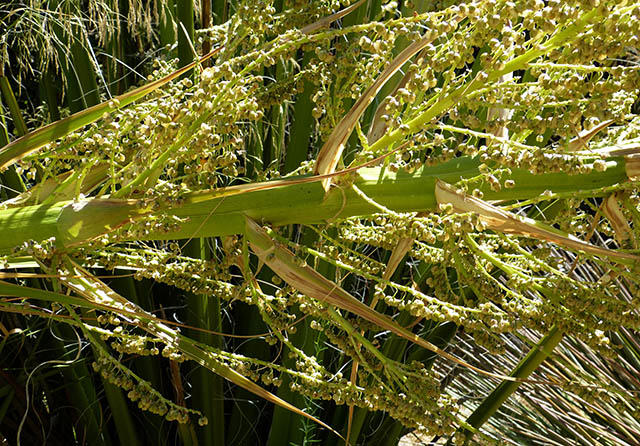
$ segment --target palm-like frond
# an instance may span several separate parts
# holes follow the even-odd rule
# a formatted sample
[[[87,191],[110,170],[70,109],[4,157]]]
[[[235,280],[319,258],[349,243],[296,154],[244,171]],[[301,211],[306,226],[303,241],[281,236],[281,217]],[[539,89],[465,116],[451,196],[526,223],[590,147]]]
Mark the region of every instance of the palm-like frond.
[[[231,2],[202,34],[214,50],[208,68],[198,61],[182,69],[198,50],[191,2],[167,2],[156,6],[178,21],[175,35],[164,21],[161,39],[177,38],[178,61],[157,60],[147,85],[34,131],[0,149],[0,164],[22,176],[28,190],[0,205],[2,278],[2,326],[12,358],[3,374],[3,407],[16,406],[23,417],[0,411],[12,436],[22,436],[29,422],[29,441],[45,440],[31,414],[32,401],[50,430],[63,400],[76,410],[76,425],[60,433],[61,438],[85,438],[97,444],[146,442],[167,443],[175,435],[183,444],[256,444],[269,433],[268,444],[335,443],[341,435],[354,444],[392,445],[406,430],[452,442],[489,441],[507,431],[514,442],[577,439],[634,444],[638,314],[638,147],[640,119],[636,114],[639,66],[625,59],[625,45],[638,39],[639,8],[622,2],[474,1],[464,5],[402,6],[362,0],[345,5],[322,0],[300,6],[295,2]],[[97,71],[77,80],[75,99],[88,107],[109,91],[97,87]],[[44,350],[64,369],[64,385],[56,371],[21,372]],[[33,8],[15,11],[2,26],[35,21]],[[91,41],[85,31],[59,29],[60,42]],[[150,414],[130,411],[126,397]],[[259,398],[279,405],[271,415]]]

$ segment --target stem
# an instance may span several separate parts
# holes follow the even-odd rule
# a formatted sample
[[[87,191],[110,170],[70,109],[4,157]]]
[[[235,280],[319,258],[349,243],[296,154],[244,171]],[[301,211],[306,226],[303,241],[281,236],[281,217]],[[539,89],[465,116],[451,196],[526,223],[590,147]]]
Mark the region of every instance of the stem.
[[[239,187],[192,193],[186,196],[185,205],[160,209],[155,215],[169,214],[185,220],[177,230],[166,232],[156,231],[147,233],[143,239],[163,240],[196,237],[210,237],[244,233],[245,216],[277,226],[291,224],[312,224],[353,217],[368,216],[379,213],[379,209],[357,194],[352,187],[339,186],[331,189],[326,196],[320,182],[309,178],[294,178],[279,182],[254,184],[246,188]],[[134,200],[91,199],[78,202],[67,201],[51,204],[0,210],[0,253],[29,240],[41,241],[54,236],[60,246],[68,246],[86,241],[114,230],[130,221],[155,214],[143,202]],[[416,212],[436,210],[435,185],[437,178],[449,183],[477,176],[479,161],[465,156],[434,167],[425,167],[411,174],[402,171],[392,172],[384,168],[362,168],[353,183],[371,200],[396,212]],[[512,178],[516,180],[516,187],[495,192],[487,186],[484,190],[486,200],[520,200],[538,196],[546,190],[564,192],[592,190],[596,196],[602,187],[627,182],[624,158],[611,158],[606,171],[573,176],[560,173],[534,175],[524,170],[514,170]]]
[[[187,65],[193,61],[196,56],[193,51],[194,45],[194,4],[193,0],[176,0],[176,10],[178,22],[178,48],[179,66],[182,67]]]

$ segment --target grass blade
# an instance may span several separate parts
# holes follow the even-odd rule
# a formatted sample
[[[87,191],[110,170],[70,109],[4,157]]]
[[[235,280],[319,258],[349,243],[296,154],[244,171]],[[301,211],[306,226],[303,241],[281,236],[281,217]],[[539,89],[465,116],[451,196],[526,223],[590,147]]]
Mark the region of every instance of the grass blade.
[[[0,68],[0,90],[11,113],[15,129],[17,135],[21,136],[25,135],[28,131],[17,101],[9,83],[8,78],[4,75],[1,65]]]
[[[540,365],[551,353],[563,338],[563,334],[558,328],[554,326],[527,355],[516,367],[511,373],[510,376],[521,379],[526,378],[537,369]],[[521,383],[509,381],[505,381],[498,386],[476,409],[466,420],[467,424],[477,429],[489,419],[518,388]],[[467,442],[472,435],[471,431],[465,430],[467,437]]]

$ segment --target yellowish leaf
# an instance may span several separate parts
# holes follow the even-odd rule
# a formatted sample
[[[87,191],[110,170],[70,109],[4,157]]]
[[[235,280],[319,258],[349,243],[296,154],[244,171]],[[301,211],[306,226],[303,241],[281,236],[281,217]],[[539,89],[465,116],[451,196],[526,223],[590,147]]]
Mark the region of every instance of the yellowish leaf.
[[[620,242],[630,239],[632,236],[632,231],[623,213],[618,204],[616,194],[612,194],[607,198],[603,204],[602,211],[609,221],[614,231],[615,238]]]
[[[582,132],[577,136],[570,141],[567,148],[567,151],[572,152],[577,151],[583,149],[588,149],[587,143],[598,133],[605,128],[609,126],[615,122],[614,120],[606,120],[589,130],[586,130]]]
[[[477,213],[482,221],[489,228],[497,231],[545,240],[562,246],[600,256],[623,259],[640,260],[639,256],[598,247],[583,241],[569,234],[565,234],[560,231],[529,218],[521,217],[503,210],[482,200],[457,190],[452,186],[438,179],[435,190],[437,204],[451,204],[457,213]]]
[[[363,4],[366,0],[360,0],[355,3],[344,9],[333,14],[323,18],[313,23],[302,28],[301,32],[305,34],[310,34],[321,28],[328,26],[333,22],[347,15],[356,9]]]
[[[640,180],[640,154],[636,153],[625,156],[625,170],[628,178],[633,181],[637,181]]]

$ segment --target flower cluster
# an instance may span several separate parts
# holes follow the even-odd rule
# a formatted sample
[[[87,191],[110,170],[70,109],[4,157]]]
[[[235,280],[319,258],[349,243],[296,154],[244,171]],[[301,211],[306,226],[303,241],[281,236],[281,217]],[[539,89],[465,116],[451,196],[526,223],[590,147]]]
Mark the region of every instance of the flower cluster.
[[[99,372],[104,379],[128,392],[127,395],[131,401],[137,402],[139,408],[164,417],[168,421],[176,421],[182,424],[190,422],[190,414],[198,417],[198,423],[201,425],[207,425],[207,419],[200,412],[180,406],[165,398],[157,391],[148,382],[141,379],[119,362],[107,354],[104,353],[97,356],[95,361],[92,364],[94,371]]]

